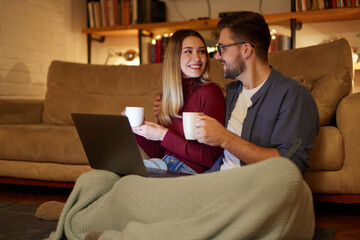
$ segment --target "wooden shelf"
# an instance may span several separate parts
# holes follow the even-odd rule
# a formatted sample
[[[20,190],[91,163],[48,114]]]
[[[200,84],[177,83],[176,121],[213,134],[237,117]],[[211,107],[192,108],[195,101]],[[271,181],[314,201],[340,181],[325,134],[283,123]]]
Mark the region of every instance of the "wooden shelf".
[[[90,34],[97,36],[125,36],[133,34],[133,35],[137,35],[139,30],[143,30],[149,32],[154,32],[158,34],[165,33],[173,32],[180,29],[190,28],[196,30],[201,30],[216,29],[217,24],[220,19],[208,19],[204,20],[199,20],[176,22],[165,22],[153,23],[130,25],[122,25],[110,27],[94,28],[87,28],[82,30],[83,33]]]
[[[136,36],[138,34],[138,30],[143,30],[154,33],[159,34],[173,32],[179,29],[190,28],[196,30],[203,30],[216,29],[219,19],[193,20],[194,21],[171,22],[166,22],[142,24],[130,25],[125,25],[109,27],[95,28],[87,28],[82,30],[83,33],[90,34],[96,36],[127,36],[132,35]],[[269,25],[278,24],[288,24],[290,19],[296,19],[297,22],[306,23],[324,22],[333,21],[339,21],[360,19],[360,7],[353,8],[338,8],[319,10],[273,14],[267,14],[263,15]]]
[[[299,22],[304,23],[327,22],[332,21],[338,21],[351,20],[360,19],[360,7],[356,7],[352,8],[336,8],[320,10],[305,11],[299,12],[294,12],[277,14],[265,15],[264,16],[267,21],[271,23],[274,23],[291,19],[295,19]]]

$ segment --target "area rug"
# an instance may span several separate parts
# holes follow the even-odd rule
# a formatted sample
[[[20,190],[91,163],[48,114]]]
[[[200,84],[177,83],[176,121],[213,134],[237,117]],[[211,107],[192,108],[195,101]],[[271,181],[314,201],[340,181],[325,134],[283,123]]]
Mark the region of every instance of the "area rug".
[[[49,236],[51,232],[56,230],[57,220],[47,221],[41,220],[35,217],[34,215],[39,205],[33,204],[16,203],[0,202],[0,239],[9,240],[38,240],[43,239]]]
[[[335,237],[336,233],[336,229],[330,228],[316,228],[315,231],[314,235],[313,240],[333,240]]]
[[[36,240],[43,239],[49,236],[51,232],[55,231],[57,224],[57,220],[42,220],[35,217],[35,213],[39,205],[35,204],[16,203],[0,202],[0,239],[13,240]],[[313,240],[333,240],[336,233],[336,229],[330,229],[316,228]]]

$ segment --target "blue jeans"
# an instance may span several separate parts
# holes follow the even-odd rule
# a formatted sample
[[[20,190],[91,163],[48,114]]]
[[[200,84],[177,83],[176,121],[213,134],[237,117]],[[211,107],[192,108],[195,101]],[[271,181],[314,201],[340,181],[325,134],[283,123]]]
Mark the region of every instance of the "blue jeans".
[[[169,170],[175,172],[179,172],[193,174],[197,174],[197,172],[190,167],[173,156],[165,155],[162,159],[166,162],[168,169]]]

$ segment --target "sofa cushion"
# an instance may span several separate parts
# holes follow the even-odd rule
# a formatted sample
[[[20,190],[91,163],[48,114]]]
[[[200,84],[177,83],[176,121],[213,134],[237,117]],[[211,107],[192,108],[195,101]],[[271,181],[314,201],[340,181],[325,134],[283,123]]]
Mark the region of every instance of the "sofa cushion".
[[[338,69],[328,74],[316,81],[315,85],[311,92],[311,96],[312,95],[318,107],[319,111],[320,125],[323,126],[331,124],[334,118],[336,112],[336,108],[342,98],[348,94],[351,90],[352,86],[352,82],[347,80],[352,78],[350,69],[346,68],[341,68],[343,69]]]
[[[34,124],[42,122],[43,104],[43,100],[19,99],[0,99],[0,124]]]
[[[301,83],[311,92],[314,87],[315,87],[316,83],[316,82],[311,81],[307,80],[304,76],[300,75],[296,75],[298,76],[291,77],[297,81],[299,81]]]
[[[329,171],[336,171],[341,170],[344,163],[345,156],[344,151],[344,144],[342,136],[338,128],[331,126],[325,126],[321,127],[318,135],[316,138],[314,148],[310,152],[310,160],[309,158],[310,171],[316,170]]]
[[[350,81],[347,80],[351,78],[350,69],[346,68],[341,68],[343,69],[338,69],[326,75],[319,79],[310,80],[301,75],[291,77],[304,85],[311,93],[317,105],[319,112],[320,126],[324,126],[333,124],[335,119],[336,108],[341,99],[345,96],[351,91],[352,85]]]
[[[73,124],[70,113],[75,112],[109,114],[120,114],[126,106],[142,106],[151,111],[146,111],[145,116],[147,120],[154,121],[152,106],[155,96],[161,92],[161,78],[162,64],[157,64],[134,66],[116,66],[94,65],[53,61],[49,69],[47,83],[47,92],[45,97],[43,119],[44,123],[61,124]]]
[[[88,164],[86,156],[75,128],[74,126],[60,126],[45,124],[35,124],[33,125],[0,125],[0,152],[0,159],[13,160],[19,160],[41,162],[65,163],[70,164]]]

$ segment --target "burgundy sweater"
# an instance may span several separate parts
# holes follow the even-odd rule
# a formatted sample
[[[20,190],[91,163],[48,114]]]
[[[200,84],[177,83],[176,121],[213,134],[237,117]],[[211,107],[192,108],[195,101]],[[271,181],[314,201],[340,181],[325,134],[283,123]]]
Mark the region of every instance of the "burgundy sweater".
[[[138,143],[151,158],[161,158],[165,155],[173,156],[186,164],[199,173],[201,173],[210,168],[217,159],[223,152],[223,148],[206,145],[193,140],[186,140],[184,136],[182,118],[171,118],[171,124],[165,127],[169,129],[164,137],[163,141],[151,141],[135,134]],[[225,100],[220,87],[213,83],[199,84],[197,78],[192,78],[190,79],[183,79],[184,105],[179,114],[182,115],[182,112],[202,112],[206,115],[210,116],[214,118],[224,125],[225,115]]]

